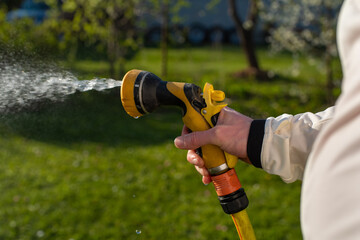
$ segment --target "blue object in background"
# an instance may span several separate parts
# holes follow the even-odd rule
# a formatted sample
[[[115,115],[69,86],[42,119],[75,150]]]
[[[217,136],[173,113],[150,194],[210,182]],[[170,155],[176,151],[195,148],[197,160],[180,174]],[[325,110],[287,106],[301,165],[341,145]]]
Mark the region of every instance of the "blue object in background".
[[[33,19],[35,23],[39,23],[43,22],[46,17],[46,11],[50,8],[44,3],[38,3],[33,1],[35,0],[24,0],[20,8],[9,12],[7,15],[7,20],[9,21],[13,21],[17,19],[28,18],[29,18]]]

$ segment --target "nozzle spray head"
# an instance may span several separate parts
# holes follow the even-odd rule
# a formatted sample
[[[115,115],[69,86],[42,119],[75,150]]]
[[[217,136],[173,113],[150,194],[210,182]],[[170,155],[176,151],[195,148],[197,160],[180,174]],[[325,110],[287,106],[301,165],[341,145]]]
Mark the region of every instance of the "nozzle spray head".
[[[126,112],[131,116],[135,118],[142,116],[142,114],[138,109],[136,106],[135,99],[135,91],[136,93],[140,92],[135,88],[135,83],[137,78],[142,71],[134,69],[126,73],[127,74],[123,77],[121,91],[121,98],[122,104]]]
[[[190,110],[190,108],[200,112],[201,108],[205,107],[205,102],[201,95],[201,88],[193,84],[185,83],[167,82],[162,80],[154,74],[146,71],[136,70],[131,70],[124,76],[121,91],[121,98],[125,111],[131,116],[136,118],[148,113],[152,112],[158,107],[162,105],[169,105],[178,106],[183,109],[183,114]]]

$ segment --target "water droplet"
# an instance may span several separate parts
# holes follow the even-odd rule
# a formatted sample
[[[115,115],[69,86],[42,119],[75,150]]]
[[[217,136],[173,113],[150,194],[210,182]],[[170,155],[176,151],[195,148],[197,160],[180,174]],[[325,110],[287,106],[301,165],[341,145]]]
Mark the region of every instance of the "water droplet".
[[[94,176],[93,174],[92,179],[94,182],[98,182],[99,180],[99,176],[95,175]]]
[[[20,200],[20,196],[16,195],[13,197],[13,201],[15,202],[19,202]]]
[[[113,193],[118,192],[118,186],[114,185],[112,188],[112,192],[115,192]]]
[[[44,237],[45,234],[43,230],[38,230],[36,234],[37,237],[40,238]]]
[[[9,226],[13,228],[17,226],[17,225],[16,221],[10,221]]]
[[[138,235],[142,233],[141,230],[136,230],[136,234],[138,234]]]
[[[73,167],[75,167],[76,168],[80,166],[80,160],[77,160],[72,163]]]

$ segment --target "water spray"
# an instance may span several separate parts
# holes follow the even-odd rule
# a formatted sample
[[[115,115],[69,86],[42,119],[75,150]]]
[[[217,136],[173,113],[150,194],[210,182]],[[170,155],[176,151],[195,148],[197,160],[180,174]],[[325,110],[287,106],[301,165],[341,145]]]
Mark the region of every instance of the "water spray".
[[[157,108],[163,105],[179,106],[183,111],[183,115],[182,119],[185,125],[192,131],[203,131],[211,128],[216,125],[220,111],[227,105],[224,101],[225,97],[224,91],[215,90],[211,84],[206,83],[202,92],[201,88],[194,84],[186,83],[162,81],[159,77],[149,72],[138,70],[131,70],[124,76],[121,89],[121,101],[126,112],[132,117],[137,118],[152,112]],[[204,160],[206,168],[210,171],[212,182],[213,182],[221,205],[225,213],[230,214],[232,217],[240,239],[245,240],[251,240],[255,239],[255,235],[246,211],[249,202],[245,192],[241,185],[234,168],[238,160],[238,158],[223,151],[218,147],[214,145],[205,145],[198,150]]]
[[[101,91],[121,86],[122,82],[111,79],[101,78],[95,78],[91,80],[79,80],[76,76],[69,72],[60,69],[56,66],[49,64],[44,67],[45,63],[38,61],[28,61],[22,60],[16,61],[5,54],[4,56],[0,55],[0,115],[6,113],[16,110],[20,110],[29,106],[36,102],[41,100],[56,101],[63,100],[67,96],[75,93],[76,91],[83,92],[92,90]]]

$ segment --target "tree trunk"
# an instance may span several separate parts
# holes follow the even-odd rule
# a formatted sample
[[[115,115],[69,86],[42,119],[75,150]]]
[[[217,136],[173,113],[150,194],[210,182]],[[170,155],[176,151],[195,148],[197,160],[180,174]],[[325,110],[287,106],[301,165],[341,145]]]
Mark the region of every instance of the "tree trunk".
[[[164,0],[163,2],[162,9],[162,13],[161,11],[162,16],[161,35],[161,57],[162,55],[161,62],[161,76],[166,79],[167,74],[168,54],[168,36],[169,28],[168,30],[169,14],[169,5],[168,0]]]
[[[260,70],[260,69],[256,55],[253,40],[253,31],[251,30],[244,30],[240,32],[242,33],[241,35],[243,40],[242,42],[242,46],[245,52],[248,63],[251,68],[256,68],[254,69]],[[238,30],[237,30],[238,32],[240,31]]]
[[[243,71],[238,75],[243,76],[248,76],[252,75],[259,79],[268,79],[267,73],[261,70],[258,62],[255,50],[255,46],[253,38],[253,32],[257,22],[258,13],[257,2],[256,0],[250,0],[250,5],[248,10],[248,14],[246,22],[247,22],[248,26],[244,27],[244,23],[238,14],[235,0],[229,0],[229,14],[234,21],[236,30],[244,52],[245,54],[248,65],[248,69]]]
[[[67,58],[68,61],[71,65],[75,63],[77,57],[78,49],[78,39],[76,38],[71,40],[71,45],[68,53]]]
[[[115,61],[114,54],[113,54],[115,49],[114,48],[114,42],[112,38],[112,36],[110,36],[108,40],[108,51],[107,56],[108,54],[109,68],[109,74],[111,78],[114,78],[115,76]]]
[[[248,21],[253,25],[246,28],[244,28],[243,23],[241,19],[238,14],[235,0],[229,0],[229,13],[235,24],[236,30],[246,56],[249,67],[254,68],[258,70],[260,70],[259,66],[255,52],[255,47],[253,41],[253,30],[256,23],[257,17],[257,11],[256,2],[253,0],[250,3],[250,13],[248,13]]]
[[[109,74],[111,78],[116,78],[115,68],[115,64],[117,57],[117,48],[116,44],[117,42],[116,31],[116,27],[114,22],[113,21],[110,25],[110,30],[109,28],[110,33],[108,38],[107,51],[107,55],[109,63]]]

